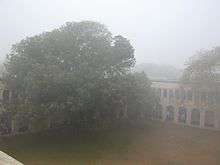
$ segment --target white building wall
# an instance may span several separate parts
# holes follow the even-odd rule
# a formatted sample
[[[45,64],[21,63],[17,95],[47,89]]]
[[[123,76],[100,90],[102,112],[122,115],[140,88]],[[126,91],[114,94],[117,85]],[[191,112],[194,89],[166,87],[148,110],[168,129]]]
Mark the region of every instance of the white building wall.
[[[163,108],[163,115],[162,120],[164,120],[166,119],[166,115],[167,107],[168,106],[172,105],[174,108],[174,123],[179,123],[178,119],[179,113],[179,107],[185,107],[187,110],[187,114],[186,121],[185,125],[202,128],[209,129],[216,129],[220,130],[220,110],[218,111],[214,110],[214,127],[206,127],[205,124],[205,111],[209,109],[205,103],[201,103],[201,96],[200,96],[196,99],[200,101],[196,101],[194,92],[193,90],[192,100],[188,99],[187,96],[187,91],[192,90],[189,86],[182,86],[175,82],[156,82],[152,84],[154,85],[153,86],[156,90],[159,89],[161,90],[160,101]],[[192,112],[193,108],[201,110],[200,111],[200,124],[201,125],[197,126],[191,124],[192,118],[191,120]],[[178,91],[185,90],[185,100],[180,100],[182,99],[177,100],[175,94],[175,90],[180,90]],[[171,91],[172,90],[174,94],[174,97],[170,99],[169,96],[169,91]],[[165,99],[164,95],[164,91],[167,90],[167,96]],[[180,96],[181,98],[181,93]]]

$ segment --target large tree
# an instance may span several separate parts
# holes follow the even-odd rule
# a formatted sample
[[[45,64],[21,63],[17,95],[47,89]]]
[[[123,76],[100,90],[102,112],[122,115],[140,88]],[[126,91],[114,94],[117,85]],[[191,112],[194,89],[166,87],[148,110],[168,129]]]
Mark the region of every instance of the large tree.
[[[216,85],[218,85],[220,81],[220,47],[217,47],[210,50],[199,51],[196,55],[191,58],[190,59],[184,72],[182,79],[185,82],[189,82],[201,87],[216,87]]]
[[[202,92],[203,91],[207,92],[205,96],[207,98],[208,96],[208,100],[212,100],[210,105],[217,109],[220,107],[219,101],[220,99],[220,47],[217,47],[210,50],[201,51],[191,58],[185,70],[182,78],[182,82],[190,84],[193,89],[198,92]],[[213,104],[213,100],[215,100],[215,104]]]
[[[22,100],[28,101],[34,103],[62,102],[74,97],[80,105],[84,101],[88,100],[91,94],[90,92],[99,82],[106,78],[110,78],[119,75],[125,74],[135,63],[134,52],[133,48],[127,39],[121,36],[113,36],[104,25],[96,22],[84,21],[86,22],[68,22],[63,26],[50,32],[46,32],[32,37],[29,37],[14,45],[13,45],[11,53],[7,56],[6,68],[7,72],[5,77],[10,89],[17,92]]]
[[[42,112],[56,112],[66,110],[67,116],[80,116],[80,119],[91,119],[95,118],[108,119],[136,117],[146,110],[153,108],[156,99],[152,96],[151,85],[145,74],[131,74],[130,69],[135,65],[134,50],[129,41],[125,38],[121,36],[113,36],[104,25],[96,22],[85,21],[87,22],[78,22],[67,23],[63,26],[50,32],[46,32],[32,37],[29,37],[14,45],[11,52],[7,58],[5,79],[11,91],[18,96],[12,109],[17,109],[16,112],[22,110],[31,109],[29,114],[34,114]]]

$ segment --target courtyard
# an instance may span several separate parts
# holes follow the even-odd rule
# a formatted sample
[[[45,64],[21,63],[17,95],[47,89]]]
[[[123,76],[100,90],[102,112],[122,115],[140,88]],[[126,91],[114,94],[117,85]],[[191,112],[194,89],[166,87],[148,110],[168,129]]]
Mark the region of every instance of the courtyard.
[[[220,137],[220,132],[205,130],[167,123],[155,122],[147,122],[145,125],[137,128],[122,128],[117,130],[111,130],[92,132],[82,132],[77,135],[73,135],[69,132],[55,131],[50,133],[46,132],[38,134],[26,135],[19,135],[15,137],[6,138],[1,138],[0,142],[1,150],[25,164],[32,165],[68,165],[72,164],[87,165],[119,165],[123,164],[140,165],[146,164],[161,165],[187,165],[191,164],[208,165],[216,165],[220,164],[220,145],[219,141]]]

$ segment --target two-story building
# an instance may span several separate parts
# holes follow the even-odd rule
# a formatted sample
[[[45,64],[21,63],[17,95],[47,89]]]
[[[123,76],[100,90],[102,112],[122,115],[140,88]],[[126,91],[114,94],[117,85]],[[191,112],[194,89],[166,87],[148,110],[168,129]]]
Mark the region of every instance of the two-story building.
[[[181,84],[177,81],[154,81],[152,86],[154,89],[160,100],[160,106],[155,109],[152,116],[153,119],[160,119],[164,121],[174,122],[179,124],[183,124],[196,127],[214,129],[220,129],[220,110],[219,103],[220,105],[219,94],[217,91],[211,91],[207,89],[197,89],[193,88],[191,84]]]

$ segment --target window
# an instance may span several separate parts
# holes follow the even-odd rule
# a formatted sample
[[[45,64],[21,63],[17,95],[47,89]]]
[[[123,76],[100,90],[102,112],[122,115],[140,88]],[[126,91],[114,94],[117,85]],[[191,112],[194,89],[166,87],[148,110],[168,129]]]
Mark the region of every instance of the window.
[[[205,114],[205,123],[204,123],[206,127],[214,127],[214,112],[210,111],[206,111]]]
[[[188,101],[192,101],[192,98],[193,94],[191,90],[188,90],[187,93],[187,97]]]
[[[174,96],[173,90],[170,89],[169,92],[169,99],[172,99]]]
[[[200,125],[200,110],[198,109],[193,109],[191,112],[191,124],[194,125]]]
[[[166,98],[167,98],[167,89],[164,89],[163,92],[163,97]]]
[[[199,103],[199,93],[200,92],[196,91],[194,93],[194,101],[195,103]]]
[[[171,88],[169,91],[169,97],[172,98],[173,96],[173,90]]]
[[[178,89],[176,89],[175,92],[175,98],[178,99],[180,98],[180,94]]]
[[[181,92],[181,99],[184,100],[186,99],[186,94],[185,90],[182,89]]]
[[[207,101],[207,93],[206,92],[202,92],[201,95],[201,101],[202,103],[206,103]]]
[[[214,104],[214,93],[213,92],[209,92],[208,95],[208,104],[211,104],[209,105]]]

